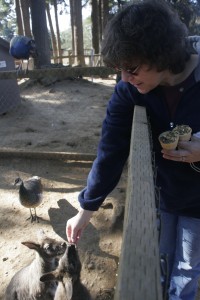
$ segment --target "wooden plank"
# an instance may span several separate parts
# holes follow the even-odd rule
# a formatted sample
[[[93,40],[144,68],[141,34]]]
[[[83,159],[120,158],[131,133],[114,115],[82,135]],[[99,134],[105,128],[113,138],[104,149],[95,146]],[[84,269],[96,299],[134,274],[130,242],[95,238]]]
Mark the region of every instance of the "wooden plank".
[[[162,299],[160,279],[160,267],[158,243],[158,235],[156,223],[156,214],[154,188],[152,164],[151,159],[151,152],[146,112],[145,108],[136,106],[133,119],[131,146],[129,161],[128,181],[125,214],[124,220],[123,237],[118,274],[118,279],[114,300],[158,300]]]
[[[11,157],[12,158],[21,158],[40,159],[54,159],[76,161],[88,161],[93,162],[96,157],[97,156],[93,154],[69,152],[58,152],[38,151],[26,151],[22,150],[0,149],[0,158],[7,158]]]
[[[97,75],[101,77],[105,77],[109,75],[116,74],[116,71],[110,68],[106,67],[62,67],[60,68],[48,68],[40,69],[28,70],[27,72],[23,71],[16,73],[18,72],[14,70],[12,71],[4,71],[0,72],[0,79],[7,79],[24,78],[37,79],[47,77],[52,77],[52,76],[60,78],[73,77],[77,77],[82,76],[89,77],[92,75]]]

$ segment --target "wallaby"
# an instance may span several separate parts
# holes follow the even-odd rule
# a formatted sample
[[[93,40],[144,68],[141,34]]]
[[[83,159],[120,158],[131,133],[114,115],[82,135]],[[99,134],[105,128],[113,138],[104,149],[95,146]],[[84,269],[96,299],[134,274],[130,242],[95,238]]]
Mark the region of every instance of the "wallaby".
[[[41,276],[40,280],[43,282],[54,281],[58,281],[58,286],[55,295],[54,300],[91,300],[90,294],[86,287],[81,283],[80,275],[81,273],[81,264],[77,250],[75,244],[68,244],[65,252],[62,258],[60,259],[58,267],[53,271],[48,273]]]
[[[22,242],[22,244],[36,251],[36,256],[34,260],[28,265],[20,270],[14,275],[9,284],[6,290],[5,296],[5,300],[50,300],[54,299],[55,292],[57,287],[57,282],[45,283],[41,282],[40,278],[43,274],[51,271],[55,269],[58,265],[58,260],[62,254],[66,251],[66,243],[62,241],[57,241],[53,239],[46,236],[43,230],[38,231],[38,243],[31,241]]]

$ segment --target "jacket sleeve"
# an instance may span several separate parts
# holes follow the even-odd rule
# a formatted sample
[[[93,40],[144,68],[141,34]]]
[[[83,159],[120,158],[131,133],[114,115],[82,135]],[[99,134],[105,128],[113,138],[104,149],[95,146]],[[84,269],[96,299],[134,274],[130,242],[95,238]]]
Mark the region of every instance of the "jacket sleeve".
[[[94,162],[87,179],[87,186],[80,192],[78,199],[82,208],[88,210],[94,211],[98,209],[107,196],[116,186],[120,178],[125,163],[128,157],[129,153],[131,133],[134,104],[130,93],[127,87],[127,84],[120,82],[115,88],[115,90],[108,104],[106,117],[103,122],[101,139],[98,147],[97,156]]]

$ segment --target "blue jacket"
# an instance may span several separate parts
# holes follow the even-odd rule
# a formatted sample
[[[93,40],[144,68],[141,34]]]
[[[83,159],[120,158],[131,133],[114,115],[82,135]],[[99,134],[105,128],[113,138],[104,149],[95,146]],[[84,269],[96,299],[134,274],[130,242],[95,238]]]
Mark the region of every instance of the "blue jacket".
[[[162,158],[161,147],[158,140],[159,133],[170,129],[170,122],[175,126],[181,124],[188,124],[192,129],[193,133],[200,131],[200,61],[193,73],[193,78],[190,83],[184,91],[173,118],[171,119],[163,94],[160,91],[160,86],[146,94],[140,94],[134,86],[128,83],[121,81],[116,85],[115,90],[108,104],[106,117],[103,123],[101,139],[98,148],[97,157],[94,162],[87,180],[87,186],[83,189],[79,195],[79,201],[82,208],[93,211],[97,210],[107,196],[114,188],[117,184],[120,178],[125,163],[129,155],[131,133],[133,113],[135,105],[145,106],[150,120],[153,141],[157,170],[157,186],[161,187],[161,204],[162,208],[170,212],[200,218],[200,174],[190,167],[190,163],[175,162]],[[190,38],[190,42],[194,49],[200,54],[200,38],[195,36]],[[194,164],[200,168],[200,162]]]

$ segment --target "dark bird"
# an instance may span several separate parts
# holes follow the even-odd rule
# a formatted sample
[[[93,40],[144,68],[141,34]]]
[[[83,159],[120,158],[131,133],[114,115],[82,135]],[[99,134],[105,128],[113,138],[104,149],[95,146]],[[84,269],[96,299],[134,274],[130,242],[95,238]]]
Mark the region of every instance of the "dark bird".
[[[30,56],[31,57],[35,58],[37,57],[37,53],[35,41],[31,38],[26,36],[18,35],[12,38],[10,42],[10,46],[9,53],[16,59],[22,60],[21,61],[21,65],[20,63],[19,70],[23,69],[22,68],[23,59],[24,60],[28,60],[27,65],[26,72],[28,69],[28,65]]]
[[[37,176],[32,176],[34,177],[27,179],[29,180],[23,181],[20,177],[16,178],[14,185],[19,186],[19,199],[21,204],[25,207],[30,209],[30,217],[27,219],[31,219],[31,222],[36,221],[40,222],[39,221],[39,219],[36,213],[36,207],[40,205],[42,201],[42,196],[43,188],[41,180],[41,178]],[[33,208],[35,213],[33,214],[31,209]]]

